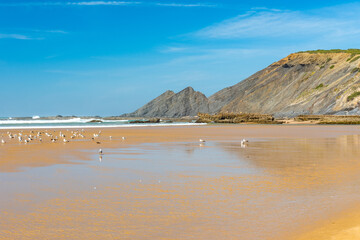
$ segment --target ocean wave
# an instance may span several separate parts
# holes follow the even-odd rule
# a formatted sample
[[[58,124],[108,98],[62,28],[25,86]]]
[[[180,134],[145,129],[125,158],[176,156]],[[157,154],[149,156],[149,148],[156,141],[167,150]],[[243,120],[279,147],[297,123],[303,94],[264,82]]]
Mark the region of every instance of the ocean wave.
[[[0,126],[0,129],[67,129],[98,128],[118,128],[139,127],[156,127],[177,126],[195,126],[206,125],[206,123],[185,123],[182,122],[178,123],[165,123],[133,124],[128,124],[100,125],[102,124],[96,125],[90,125],[92,124],[84,125],[44,125],[42,126],[36,125],[28,126],[30,125],[10,126]],[[118,121],[120,120],[115,120]]]
[[[74,119],[58,120],[42,120],[38,119],[24,120],[0,120],[0,125],[5,125],[12,124],[10,125],[21,124],[47,124],[66,123],[85,123],[90,120],[89,119],[73,118]]]
[[[105,123],[109,123],[114,122],[114,123],[119,122],[126,122],[129,120],[105,120],[94,118],[89,119],[75,118],[71,118],[73,119],[69,119],[59,120],[61,119],[49,120],[34,119],[24,120],[8,120],[10,119],[5,120],[1,119],[0,121],[0,125],[9,125],[28,124],[57,124],[76,123],[88,123],[94,120],[99,120]]]

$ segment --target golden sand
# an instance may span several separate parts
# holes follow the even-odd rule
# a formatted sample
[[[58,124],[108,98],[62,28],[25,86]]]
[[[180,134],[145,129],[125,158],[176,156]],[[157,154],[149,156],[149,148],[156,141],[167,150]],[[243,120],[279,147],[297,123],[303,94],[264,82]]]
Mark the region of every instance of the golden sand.
[[[47,130],[48,134],[59,138],[54,144],[43,130],[23,130],[22,135],[35,135],[41,131],[42,142],[36,139],[28,143],[19,143],[17,138],[9,139],[7,132],[18,135],[21,130],[4,130],[0,133],[7,142],[0,146],[0,175],[2,196],[0,200],[0,239],[300,239],[360,239],[360,217],[358,209],[360,192],[357,188],[360,182],[360,128],[355,126],[292,126],[229,125],[221,126],[85,129],[83,138],[78,135],[72,139],[75,129]],[[242,148],[239,141],[243,138],[249,139],[248,147]],[[64,143],[59,135],[60,130],[69,142]],[[97,155],[100,148],[105,152],[103,156]],[[199,144],[199,138],[205,139],[207,143]],[[94,137],[101,130],[100,137]]]

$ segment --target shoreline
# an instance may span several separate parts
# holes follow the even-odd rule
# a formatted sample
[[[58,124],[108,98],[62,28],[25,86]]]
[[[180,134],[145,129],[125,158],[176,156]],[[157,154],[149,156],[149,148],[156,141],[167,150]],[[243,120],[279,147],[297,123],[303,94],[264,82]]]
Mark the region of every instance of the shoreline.
[[[27,126],[7,127],[1,127],[1,124],[0,126],[0,130],[18,130],[27,129],[25,130],[32,129],[83,129],[90,129],[95,128],[93,129],[106,128],[122,128],[143,127],[163,127],[184,126],[197,126],[208,125],[205,123],[172,123],[160,124],[156,123],[152,124],[133,124],[129,123],[131,124],[115,125],[105,125],[99,126],[91,125],[83,126],[79,125],[75,126],[70,125],[68,126],[60,125],[62,126]]]
[[[228,127],[237,126],[360,126],[360,124],[339,124],[335,123],[325,124],[320,124],[315,122],[307,121],[302,122],[296,121],[287,121],[286,123],[278,124],[251,123],[186,123],[182,122],[176,123],[169,123],[161,124],[157,123],[141,124],[137,123],[137,124],[110,125],[104,125],[100,126],[92,125],[83,126],[79,125],[72,125],[66,126],[62,125],[58,126],[27,126],[5,127],[0,126],[0,130],[29,130],[34,129],[32,130],[43,129],[98,129],[105,128],[103,129],[112,128],[134,128],[138,127],[142,128],[151,127],[174,127],[179,126],[183,127],[190,126],[230,126]]]

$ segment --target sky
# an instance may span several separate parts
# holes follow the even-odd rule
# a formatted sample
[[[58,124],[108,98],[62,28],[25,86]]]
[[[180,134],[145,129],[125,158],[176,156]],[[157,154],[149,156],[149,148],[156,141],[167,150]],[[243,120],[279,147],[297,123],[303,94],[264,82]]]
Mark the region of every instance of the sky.
[[[82,116],[114,116],[133,111],[167,90],[180,91],[189,86],[209,96],[225,87],[234,85],[258,71],[294,52],[317,49],[337,49],[360,48],[360,2],[341,0],[315,1],[305,0],[301,1],[257,0],[246,1],[230,0],[217,1],[213,0],[125,0],[119,1],[63,0],[0,0],[0,76],[1,92],[0,117],[31,116],[73,115]]]

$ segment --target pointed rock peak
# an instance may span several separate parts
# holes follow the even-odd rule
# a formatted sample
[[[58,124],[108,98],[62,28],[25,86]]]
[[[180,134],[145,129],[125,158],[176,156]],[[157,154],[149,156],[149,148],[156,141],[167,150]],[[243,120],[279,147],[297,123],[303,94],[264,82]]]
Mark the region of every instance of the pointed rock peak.
[[[167,91],[162,94],[171,94],[175,93],[171,90],[167,90]]]
[[[191,86],[187,87],[178,93],[181,93],[186,92],[187,94],[187,92],[191,93],[196,91],[191,87],[189,87]]]
[[[170,90],[168,90],[161,95],[172,95],[176,93]]]

